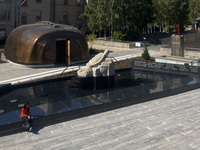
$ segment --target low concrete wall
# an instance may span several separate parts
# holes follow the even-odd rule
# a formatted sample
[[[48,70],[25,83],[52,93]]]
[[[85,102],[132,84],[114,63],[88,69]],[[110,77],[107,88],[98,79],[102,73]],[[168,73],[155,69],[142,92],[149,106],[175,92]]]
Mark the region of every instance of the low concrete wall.
[[[184,53],[185,56],[194,57],[200,57],[200,49],[190,48],[185,48]],[[160,51],[162,54],[166,54],[171,55],[172,53],[172,52],[171,48],[163,47],[162,48],[161,46]]]
[[[200,49],[190,48],[185,48],[185,54],[186,56],[195,57],[200,57]]]
[[[160,52],[164,54],[168,54],[171,55],[171,48],[164,47],[160,47]]]
[[[127,48],[131,48],[135,47],[135,43],[133,42],[122,42],[110,41],[100,40],[96,40],[94,43],[94,45],[100,45],[114,47]],[[144,44],[141,43],[140,45],[142,46]],[[87,43],[90,45],[90,42]],[[139,43],[141,42],[136,42]]]
[[[200,68],[196,66],[183,65],[173,64],[159,63],[155,62],[141,61],[137,61],[137,60],[132,62],[132,69],[139,70],[155,72],[164,73],[174,74],[183,75],[189,75],[194,74],[192,75],[199,74],[200,70]]]

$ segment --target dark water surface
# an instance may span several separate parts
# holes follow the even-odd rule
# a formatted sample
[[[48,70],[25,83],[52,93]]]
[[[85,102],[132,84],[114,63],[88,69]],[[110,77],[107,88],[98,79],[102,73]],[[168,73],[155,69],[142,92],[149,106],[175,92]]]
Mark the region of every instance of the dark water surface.
[[[97,90],[91,89],[87,89],[80,88],[79,83],[76,78],[72,78],[71,80],[51,82],[44,84],[36,85],[23,88],[19,88],[10,92],[0,96],[0,110],[5,110],[5,112],[0,114],[0,125],[7,124],[20,121],[20,116],[22,107],[24,102],[29,102],[31,108],[31,112],[34,117],[41,117],[73,110],[89,107],[96,105],[100,105],[106,103],[110,103],[114,101],[118,101],[126,99],[130,99],[130,101],[137,97],[147,95],[158,92],[165,91],[181,87],[188,85],[199,83],[199,78],[192,76],[183,76],[166,74],[156,73],[137,71],[123,71],[125,72],[116,73],[114,83],[114,88],[110,88]],[[12,104],[11,100],[16,100],[18,101]]]

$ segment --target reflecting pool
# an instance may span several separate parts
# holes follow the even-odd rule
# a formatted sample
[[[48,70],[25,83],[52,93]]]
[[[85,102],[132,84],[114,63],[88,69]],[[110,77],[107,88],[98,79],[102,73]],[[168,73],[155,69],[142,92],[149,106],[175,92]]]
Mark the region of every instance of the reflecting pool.
[[[95,105],[100,105],[106,103],[112,104],[112,102],[120,101],[125,99],[134,100],[134,98],[151,94],[159,92],[177,88],[189,85],[199,83],[199,77],[195,76],[183,76],[177,75],[156,73],[139,71],[125,71],[116,73],[114,80],[114,84],[112,88],[100,89],[87,89],[79,87],[79,81],[75,77],[68,80],[62,81],[53,82],[49,81],[48,83],[42,84],[21,88],[16,89],[5,94],[0,96],[0,115],[0,125],[7,124],[20,121],[20,116],[22,107],[24,102],[29,102],[31,108],[31,112],[34,117],[41,117],[64,112],[69,111],[80,109],[87,107],[91,107]]]

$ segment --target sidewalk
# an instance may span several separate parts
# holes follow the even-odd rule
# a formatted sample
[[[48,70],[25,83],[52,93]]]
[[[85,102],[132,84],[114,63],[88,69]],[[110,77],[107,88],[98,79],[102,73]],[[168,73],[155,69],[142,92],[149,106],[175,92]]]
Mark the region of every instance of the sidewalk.
[[[35,128],[33,133],[24,132],[2,137],[0,137],[0,149],[32,149],[55,150],[53,149],[86,150],[137,150],[200,150],[200,126],[199,122],[200,118],[200,89],[195,90],[169,97],[159,99],[152,101],[118,109],[82,118],[42,127]]]

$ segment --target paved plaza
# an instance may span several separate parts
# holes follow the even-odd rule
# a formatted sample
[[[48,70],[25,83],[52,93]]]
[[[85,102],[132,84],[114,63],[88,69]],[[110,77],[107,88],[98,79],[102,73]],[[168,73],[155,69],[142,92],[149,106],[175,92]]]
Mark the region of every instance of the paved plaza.
[[[123,150],[193,150],[200,150],[200,89],[189,91],[184,93],[147,102],[120,108],[69,121],[66,121],[55,124],[50,124],[45,126],[35,127],[33,133],[25,132],[16,133],[0,137],[0,150],[35,149],[52,150],[56,149],[79,150],[114,150],[118,149]],[[14,66],[15,70],[11,70],[4,68],[6,73],[4,77],[9,76],[11,72],[16,71],[16,74],[20,76],[29,74],[38,73],[42,71],[49,71],[54,68],[35,69],[19,66],[22,70]],[[143,51],[143,48],[132,49],[121,51],[117,49],[114,50],[110,48],[114,52],[110,54],[114,56],[114,57],[132,54],[139,57]],[[161,55],[159,51],[151,46],[149,51],[152,56],[157,56]],[[3,74],[1,66],[1,74]],[[2,80],[6,78],[1,77]]]
[[[116,150],[114,149],[132,150],[199,150],[200,148],[200,89],[195,90],[173,96],[168,97],[155,100],[110,111],[82,118],[51,125],[42,127],[36,127],[34,133],[23,132],[14,134],[7,136],[0,137],[0,149],[4,150],[5,149],[9,150],[16,149],[57,149],[78,150],[82,149],[87,150]]]

